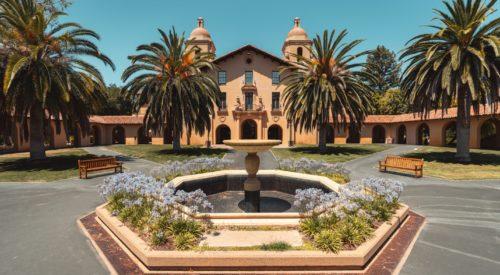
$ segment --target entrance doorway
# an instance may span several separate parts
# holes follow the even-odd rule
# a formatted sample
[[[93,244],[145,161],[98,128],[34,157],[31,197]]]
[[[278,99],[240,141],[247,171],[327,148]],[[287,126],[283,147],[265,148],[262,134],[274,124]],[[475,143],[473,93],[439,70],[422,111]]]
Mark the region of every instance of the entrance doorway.
[[[243,139],[257,139],[257,125],[255,121],[250,119],[249,120],[245,120],[242,124],[241,137]]]

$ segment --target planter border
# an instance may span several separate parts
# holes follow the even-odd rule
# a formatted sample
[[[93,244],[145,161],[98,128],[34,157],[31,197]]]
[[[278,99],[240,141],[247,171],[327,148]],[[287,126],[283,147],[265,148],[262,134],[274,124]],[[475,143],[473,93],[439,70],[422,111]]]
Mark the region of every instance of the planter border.
[[[243,268],[249,270],[271,269],[278,270],[285,267],[324,269],[357,270],[362,270],[404,221],[409,214],[409,207],[402,204],[390,221],[384,223],[374,231],[374,236],[353,251],[342,251],[337,254],[326,253],[321,251],[289,251],[279,252],[257,251],[158,251],[153,249],[134,232],[109,213],[104,204],[95,209],[98,220],[147,268],[151,270],[240,270]]]

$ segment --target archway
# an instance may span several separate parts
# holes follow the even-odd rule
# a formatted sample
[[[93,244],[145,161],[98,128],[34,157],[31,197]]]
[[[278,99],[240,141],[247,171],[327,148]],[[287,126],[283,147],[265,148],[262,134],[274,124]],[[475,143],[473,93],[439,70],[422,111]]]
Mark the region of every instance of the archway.
[[[430,131],[428,126],[426,123],[422,123],[418,128],[417,133],[417,144],[420,145],[429,145],[430,141]]]
[[[138,130],[137,135],[137,140],[138,144],[147,144],[151,143],[151,139],[150,135],[146,132],[144,127],[140,127]]]
[[[163,144],[172,144],[173,142],[173,136],[172,132],[169,127],[166,127],[163,134]]]
[[[67,136],[66,134],[67,141],[67,145],[70,147],[79,147],[81,143],[80,142],[79,126],[70,126],[70,127],[67,131]]]
[[[372,132],[372,143],[385,143],[386,133],[385,134],[385,129],[384,127],[380,125],[377,125],[373,127]]]
[[[121,126],[117,126],[113,128],[112,133],[112,144],[125,144],[125,131],[123,127]]]
[[[55,139],[54,130],[52,126],[48,124],[44,130],[44,145],[46,149],[55,149]]]
[[[480,129],[480,148],[483,149],[500,149],[500,138],[499,127],[500,123],[497,121],[493,119],[489,119],[483,123]]]
[[[333,125],[329,124],[326,127],[326,141],[327,145],[329,143],[333,144],[334,143],[335,135],[334,129]]]
[[[255,121],[250,119],[243,121],[241,128],[241,138],[244,139],[257,139],[257,125]]]
[[[449,123],[444,127],[443,136],[443,145],[445,146],[456,147],[457,136],[456,127],[456,122],[454,121]]]
[[[351,126],[349,130],[349,134],[347,139],[346,142],[349,143],[360,143],[360,132],[358,128],[359,127]]]
[[[223,144],[223,141],[231,139],[231,132],[230,128],[226,125],[221,125],[217,127],[216,132],[216,144]]]
[[[101,137],[100,131],[98,127],[94,125],[94,126],[91,127],[90,138],[90,144],[93,146],[100,145],[100,135]]]
[[[406,127],[405,125],[401,125],[398,127],[397,134],[397,143],[400,144],[406,144],[407,142],[407,134]]]
[[[283,132],[281,127],[279,125],[275,124],[270,127],[269,126],[268,133],[268,139],[277,140],[281,140],[281,142],[283,138],[282,137],[283,134],[281,133]]]

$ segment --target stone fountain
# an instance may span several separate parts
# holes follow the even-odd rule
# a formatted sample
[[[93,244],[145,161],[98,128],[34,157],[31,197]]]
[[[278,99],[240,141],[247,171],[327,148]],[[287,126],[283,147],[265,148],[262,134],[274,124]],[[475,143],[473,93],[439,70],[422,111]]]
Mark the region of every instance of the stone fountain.
[[[242,151],[247,153],[245,160],[245,167],[248,174],[247,178],[244,183],[244,187],[246,210],[248,212],[260,212],[260,199],[261,183],[256,176],[260,165],[260,159],[257,153],[267,151],[277,145],[281,144],[281,140],[225,140],[224,143],[238,151]]]

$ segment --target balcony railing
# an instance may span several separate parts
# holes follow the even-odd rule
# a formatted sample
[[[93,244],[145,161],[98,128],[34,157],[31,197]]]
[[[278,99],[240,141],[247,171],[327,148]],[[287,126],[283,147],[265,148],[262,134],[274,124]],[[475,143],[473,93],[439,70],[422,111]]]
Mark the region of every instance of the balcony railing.
[[[242,83],[243,87],[242,85],[242,90],[255,90],[256,88],[256,81],[254,80],[250,82],[248,82],[245,80],[243,80]]]

